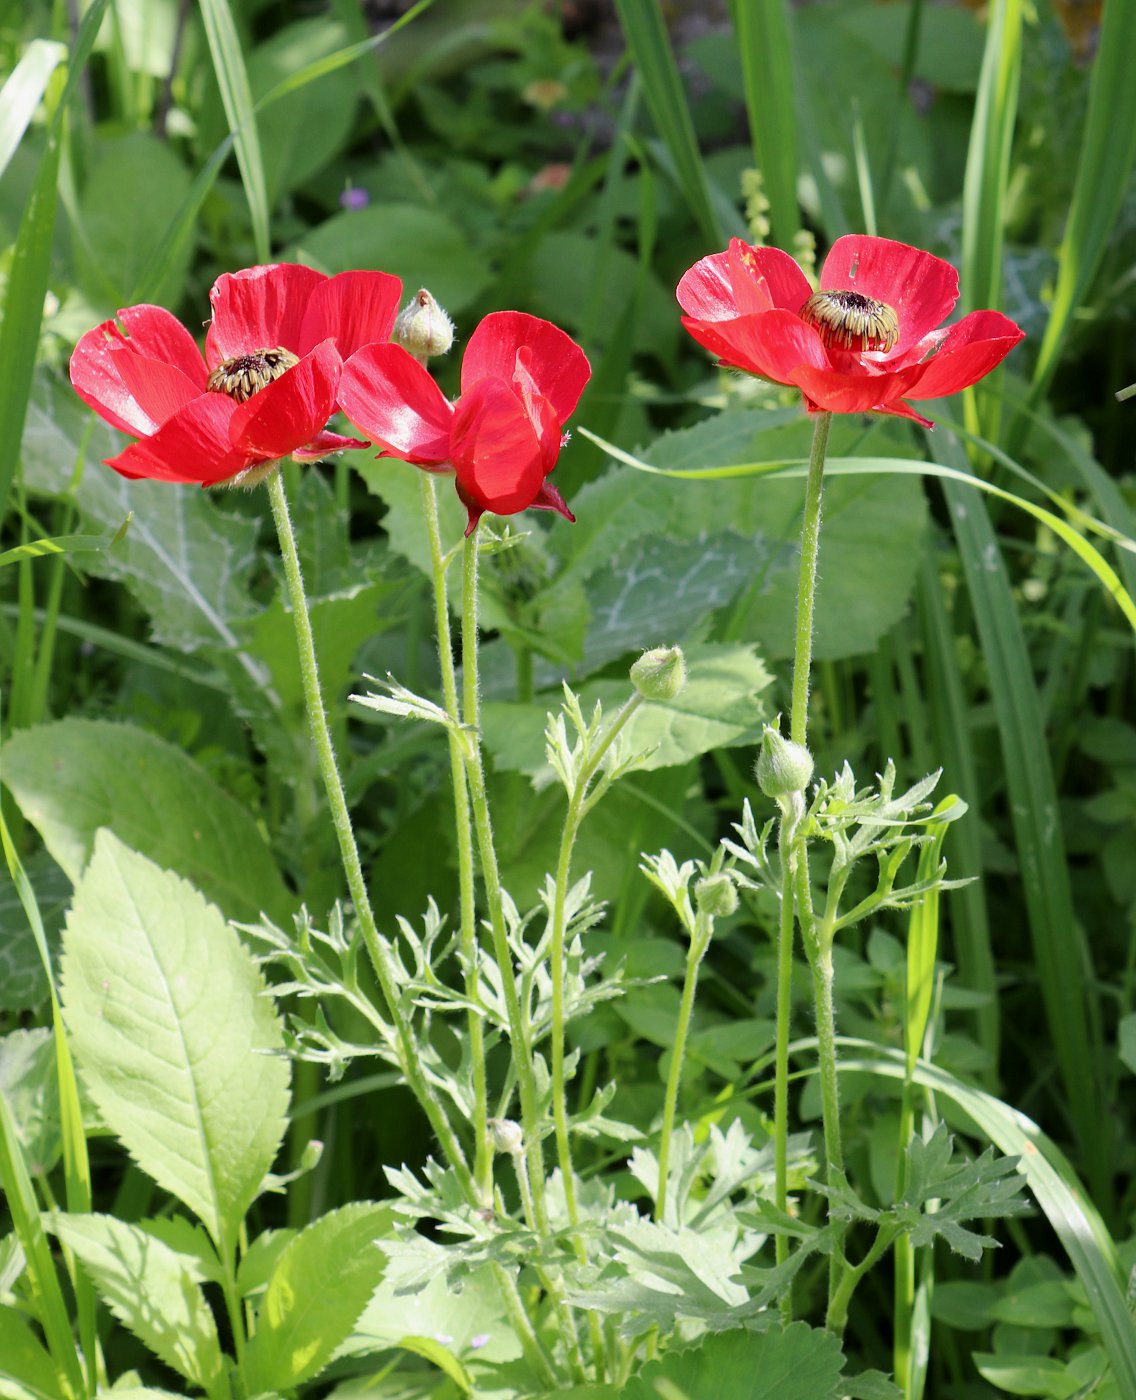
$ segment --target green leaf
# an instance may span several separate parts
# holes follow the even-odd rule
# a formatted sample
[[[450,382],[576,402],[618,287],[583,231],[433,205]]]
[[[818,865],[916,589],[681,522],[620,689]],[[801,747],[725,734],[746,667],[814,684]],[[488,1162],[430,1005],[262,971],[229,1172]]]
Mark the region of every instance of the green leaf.
[[[36,827],[53,857],[75,883],[92,853],[97,831],[106,827],[124,842],[163,868],[183,875],[230,918],[254,922],[263,911],[277,921],[290,918],[293,903],[252,814],[225,793],[191,758],[164,740],[131,725],[73,718],[17,732],[5,747],[4,779],[27,819]]]
[[[35,1009],[48,998],[49,985],[33,930],[14,882],[5,880],[0,886],[0,1012],[13,1012]],[[70,898],[71,882],[55,862],[43,852],[33,854],[25,863],[25,872],[33,890],[43,923],[49,955],[57,948],[65,911]]]
[[[1129,1013],[1121,1019],[1118,1028],[1118,1053],[1121,1061],[1127,1069],[1136,1075],[1136,1013]]]
[[[288,1242],[274,1265],[258,1315],[257,1329],[246,1353],[247,1372],[253,1391],[291,1390],[319,1374],[351,1331],[382,1278],[387,1263],[376,1242],[390,1233],[394,1217],[390,1207],[356,1202],[319,1218]]]
[[[259,971],[220,913],[184,881],[126,848],[110,831],[96,836],[94,855],[76,891],[65,934],[62,981],[64,1012],[84,1081],[107,1124],[147,1174],[181,1200],[203,1221],[222,1253],[232,1249],[239,1226],[274,1159],[286,1126],[289,1068],[283,1057],[283,1034]]]
[[[764,1333],[733,1331],[709,1337],[696,1349],[668,1353],[660,1360],[648,1363],[620,1392],[620,1400],[658,1400],[662,1395],[700,1400],[713,1395],[714,1400],[835,1400],[842,1392],[840,1375],[844,1362],[839,1340],[833,1335],[797,1321],[784,1330],[774,1329]],[[665,1380],[675,1390],[667,1392],[658,1383]]]
[[[6,1396],[9,1392],[2,1382],[13,1382],[20,1388],[14,1393],[40,1400],[64,1400],[64,1394],[50,1356],[36,1337],[21,1314],[11,1307],[0,1305],[0,1388]]]
[[[222,1357],[215,1322],[202,1291],[195,1261],[179,1254],[140,1227],[103,1214],[76,1215],[57,1214],[51,1224],[59,1239],[79,1258],[112,1312],[162,1361],[195,1384],[212,1393],[222,1374]]]
[[[640,707],[622,732],[621,753],[648,753],[636,769],[643,771],[679,765],[715,749],[755,743],[757,728],[767,711],[759,698],[772,679],[751,647],[706,644],[687,648],[688,681],[681,693],[670,701],[649,701]],[[542,702],[525,705],[489,701],[482,708],[483,734],[497,768],[541,775],[542,784],[551,776],[545,760],[543,733],[548,711],[558,709],[559,697],[550,696]],[[584,686],[579,693],[584,713],[589,716],[598,701],[611,717],[632,692],[628,681],[601,680]]]
[[[433,1338],[408,1335],[399,1339],[396,1345],[399,1349],[408,1351],[427,1360],[439,1369],[458,1386],[462,1394],[471,1396],[475,1394],[473,1383],[466,1369],[441,1342]]]
[[[1074,1396],[1085,1393],[1081,1381],[1070,1374],[1062,1362],[1046,1356],[1007,1356],[976,1352],[972,1358],[980,1374],[999,1390],[1015,1395],[1052,1397],[1052,1400],[1070,1400]]]
[[[842,1379],[840,1389],[842,1400],[900,1400],[904,1400],[904,1393],[890,1378],[878,1371],[872,1370]]]
[[[312,261],[332,274],[356,267],[379,267],[400,277],[407,295],[426,286],[452,316],[470,306],[489,286],[493,276],[485,259],[471,247],[469,238],[459,226],[439,211],[411,204],[391,203],[374,205],[359,211],[344,211],[305,233],[294,253],[305,262]]]
[[[65,46],[46,39],[32,39],[7,78],[0,92],[0,175],[2,175],[32,120],[41,101],[52,73],[67,56]]]
[[[51,1029],[17,1029],[0,1039],[0,1092],[7,1100],[19,1142],[30,1172],[34,1175],[44,1175],[55,1166],[61,1150],[59,1096]]]

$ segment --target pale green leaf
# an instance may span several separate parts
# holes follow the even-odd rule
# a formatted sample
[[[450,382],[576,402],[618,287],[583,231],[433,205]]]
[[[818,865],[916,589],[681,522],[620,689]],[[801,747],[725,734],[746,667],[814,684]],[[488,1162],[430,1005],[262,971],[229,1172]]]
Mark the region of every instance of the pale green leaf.
[[[1063,1363],[1053,1358],[1041,1356],[998,1355],[978,1352],[974,1354],[973,1361],[981,1375],[1000,1391],[1014,1395],[1049,1397],[1053,1400],[1070,1400],[1074,1396],[1084,1393],[1081,1381],[1069,1373]]]
[[[161,1360],[189,1380],[210,1392],[222,1374],[222,1357],[215,1322],[198,1281],[194,1261],[179,1254],[138,1226],[107,1215],[59,1215],[51,1222],[57,1236],[79,1258],[112,1312]]]
[[[200,1217],[221,1250],[231,1248],[239,1225],[273,1162],[286,1126],[289,1072],[280,1025],[258,969],[220,913],[187,883],[125,847],[110,831],[96,836],[94,855],[78,886],[65,933],[62,982],[65,1017],[83,1077],[102,1116],[143,1169]]]
[[[55,1071],[55,1058],[50,1028],[16,1029],[0,1039],[0,1094],[6,1098],[29,1171],[34,1175],[44,1175],[54,1167],[61,1149],[58,1082]]]
[[[27,819],[37,828],[52,856],[75,883],[92,853],[97,830],[113,830],[124,843],[166,869],[182,875],[231,918],[253,922],[263,911],[275,919],[288,918],[293,904],[252,814],[223,791],[188,755],[156,736],[128,724],[73,718],[17,732],[5,746],[4,779]]]
[[[320,1373],[349,1334],[382,1278],[387,1261],[375,1242],[390,1233],[394,1217],[390,1207],[358,1202],[323,1216],[290,1240],[275,1262],[258,1315],[257,1329],[246,1353],[246,1366],[252,1390],[289,1391]]]
[[[51,1358],[20,1313],[6,1305],[0,1305],[0,1395],[17,1395],[29,1397],[33,1400],[62,1400],[63,1393]]]
[[[797,1321],[784,1330],[772,1329],[767,1332],[733,1331],[709,1337],[695,1349],[669,1353],[660,1360],[648,1363],[623,1389],[619,1400],[657,1400],[663,1392],[656,1383],[664,1379],[690,1400],[703,1400],[711,1395],[716,1400],[835,1400],[841,1393],[840,1373],[845,1363],[837,1337]]]
[[[53,71],[68,57],[64,45],[45,39],[33,39],[7,78],[0,92],[0,175],[5,170],[35,114]]]
[[[0,884],[0,1011],[11,1012],[34,1009],[46,1001],[49,993],[48,981],[33,931],[14,881],[5,881]],[[60,867],[43,852],[31,854],[24,864],[25,872],[33,890],[44,928],[49,953],[53,956],[57,947],[65,910],[70,899],[71,883]]]

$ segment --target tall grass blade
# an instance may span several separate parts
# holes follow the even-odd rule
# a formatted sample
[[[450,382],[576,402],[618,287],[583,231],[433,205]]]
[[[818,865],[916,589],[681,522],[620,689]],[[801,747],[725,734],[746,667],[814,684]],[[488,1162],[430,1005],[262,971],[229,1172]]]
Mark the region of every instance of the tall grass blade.
[[[798,139],[795,115],[795,72],[788,7],[785,0],[735,0],[731,8],[742,64],[744,90],[752,144],[768,202],[773,242],[785,250],[791,249],[801,222],[797,203]]]
[[[1049,1032],[1061,1079],[1064,1101],[1100,1200],[1106,1200],[1111,1171],[1094,1148],[1102,1113],[1100,1057],[1085,999],[1095,984],[1089,949],[1075,919],[1060,814],[1045,734],[1045,727],[1030,660],[996,539],[983,505],[957,481],[947,479],[943,485],[989,676],[989,685],[999,731],[1022,889]],[[942,445],[959,461],[966,461],[958,440],[947,439]]]
[[[1017,1157],[1030,1192],[1058,1236],[1081,1283],[1101,1333],[1102,1343],[1111,1363],[1117,1395],[1136,1396],[1136,1333],[1124,1294],[1125,1280],[1116,1249],[1105,1223],[1062,1151],[1025,1115],[982,1090],[967,1085],[944,1070],[921,1059],[913,1070],[916,1083],[958,1106],[982,1134],[1004,1154]],[[839,1038],[841,1072],[864,1072],[902,1081],[907,1070],[902,1052],[886,1050],[866,1041]],[[815,1040],[799,1047],[815,1046]]]
[[[82,19],[70,59],[66,82],[54,105],[49,125],[47,146],[20,224],[8,269],[0,334],[0,422],[5,426],[0,436],[0,520],[5,511],[16,470],[33,375],[51,264],[63,122],[78,77],[89,57],[109,0],[95,0]]]
[[[616,0],[616,8],[628,47],[640,76],[644,98],[653,121],[673,164],[677,184],[707,244],[716,249],[725,243],[725,233],[712,202],[709,182],[702,160],[682,81],[672,52],[660,5],[651,0]]]
[[[261,263],[270,261],[271,249],[267,187],[251,91],[239,40],[227,0],[201,0],[200,10],[224,108],[233,138],[236,155],[249,207],[256,256]]]
[[[4,172],[31,122],[44,95],[51,76],[66,57],[66,48],[60,44],[46,39],[34,39],[29,45],[0,90],[0,176]]]
[[[1136,158],[1136,86],[1132,80],[1133,56],[1136,52],[1136,5],[1122,1],[1103,6],[1098,50],[1091,81],[1085,127],[1069,216],[1061,248],[1057,280],[1050,313],[1034,372],[1033,395],[1035,400],[1043,394],[1060,359],[1077,308],[1081,304],[1098,269],[1128,188]]]

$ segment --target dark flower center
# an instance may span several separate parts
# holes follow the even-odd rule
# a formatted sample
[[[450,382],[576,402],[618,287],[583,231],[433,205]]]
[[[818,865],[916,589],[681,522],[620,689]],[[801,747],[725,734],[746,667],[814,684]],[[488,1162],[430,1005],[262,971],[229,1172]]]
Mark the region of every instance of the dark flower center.
[[[220,363],[208,376],[206,387],[208,391],[224,393],[239,403],[245,402],[299,363],[299,358],[287,349],[277,347],[269,349],[262,349],[228,359]]]
[[[856,351],[889,351],[899,340],[899,327],[897,314],[891,306],[854,291],[834,290],[815,293],[806,302],[799,313],[802,319],[816,328],[825,344],[834,348]]]

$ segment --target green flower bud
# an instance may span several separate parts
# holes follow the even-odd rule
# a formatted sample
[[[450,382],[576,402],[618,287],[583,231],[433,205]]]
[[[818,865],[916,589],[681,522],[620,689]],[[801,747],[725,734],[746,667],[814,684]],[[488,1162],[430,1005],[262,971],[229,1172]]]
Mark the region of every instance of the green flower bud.
[[[738,904],[738,897],[735,885],[724,871],[701,878],[695,885],[694,889],[696,905],[699,911],[711,917],[727,917],[736,911]]]
[[[687,676],[685,661],[681,648],[675,646],[648,650],[642,654],[630,669],[630,679],[639,693],[647,700],[669,700],[675,698],[684,687]]]
[[[776,728],[766,725],[763,729],[762,742],[755,768],[755,776],[759,786],[765,795],[775,799],[806,790],[813,773],[813,759],[807,748],[784,738]]]
[[[392,338],[422,363],[429,358],[447,353],[453,344],[454,331],[450,318],[426,289],[421,289],[397,316]]]
[[[523,1151],[523,1132],[521,1126],[513,1120],[493,1118],[489,1118],[487,1122],[494,1150],[498,1152],[516,1155]]]

